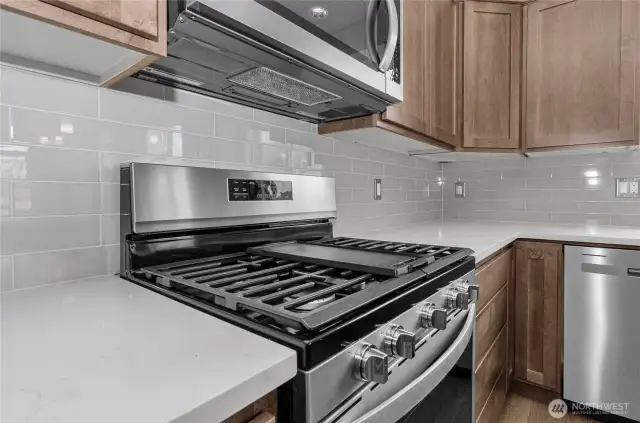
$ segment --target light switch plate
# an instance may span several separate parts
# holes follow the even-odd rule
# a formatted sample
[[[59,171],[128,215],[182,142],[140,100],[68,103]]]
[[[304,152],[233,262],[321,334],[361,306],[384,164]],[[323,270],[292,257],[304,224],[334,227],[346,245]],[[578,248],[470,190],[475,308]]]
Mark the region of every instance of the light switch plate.
[[[625,178],[616,178],[616,198],[640,198],[640,177],[629,177]]]
[[[458,181],[460,182],[455,182],[454,187],[455,198],[464,198],[466,197],[466,193],[465,182]]]
[[[380,200],[382,199],[381,186],[381,179],[374,179],[374,200]]]

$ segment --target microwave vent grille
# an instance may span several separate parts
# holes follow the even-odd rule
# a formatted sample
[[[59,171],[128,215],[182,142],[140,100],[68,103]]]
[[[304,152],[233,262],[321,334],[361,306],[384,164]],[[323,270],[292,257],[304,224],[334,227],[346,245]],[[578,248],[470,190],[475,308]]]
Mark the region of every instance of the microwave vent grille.
[[[257,67],[228,78],[230,82],[247,87],[281,98],[308,106],[311,106],[341,99],[342,97],[307,83],[264,67]]]

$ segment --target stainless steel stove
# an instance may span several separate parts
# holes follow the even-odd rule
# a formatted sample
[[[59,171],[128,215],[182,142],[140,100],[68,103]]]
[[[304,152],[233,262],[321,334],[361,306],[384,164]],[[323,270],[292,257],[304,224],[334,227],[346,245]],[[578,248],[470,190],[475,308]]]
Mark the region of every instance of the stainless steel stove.
[[[136,283],[296,350],[299,370],[297,376],[278,390],[278,422],[310,423],[375,422],[473,422],[473,336],[478,288],[474,283],[475,263],[470,249],[333,236],[333,219],[337,216],[333,178],[133,163],[121,168],[121,276]]]

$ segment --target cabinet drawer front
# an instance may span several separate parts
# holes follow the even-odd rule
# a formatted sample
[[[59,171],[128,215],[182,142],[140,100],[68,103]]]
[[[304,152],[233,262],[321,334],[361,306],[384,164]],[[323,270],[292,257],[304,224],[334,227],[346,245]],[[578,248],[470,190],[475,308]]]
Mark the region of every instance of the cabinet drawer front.
[[[494,423],[500,421],[506,398],[507,390],[507,381],[506,368],[504,368],[498,377],[498,379],[493,388],[483,409],[477,417],[476,423]]]
[[[511,275],[513,255],[513,250],[512,248],[498,256],[488,263],[479,268],[476,274],[476,282],[480,287],[480,295],[477,304],[477,309],[481,312],[483,308],[508,281]]]
[[[507,288],[505,285],[485,308],[477,318],[476,327],[476,358],[477,364],[481,362],[492,344],[506,323],[507,319]]]
[[[507,355],[507,330],[505,325],[498,336],[488,353],[478,368],[475,373],[476,381],[476,395],[475,414],[479,415],[487,400],[491,391],[497,380],[501,371],[505,368]]]

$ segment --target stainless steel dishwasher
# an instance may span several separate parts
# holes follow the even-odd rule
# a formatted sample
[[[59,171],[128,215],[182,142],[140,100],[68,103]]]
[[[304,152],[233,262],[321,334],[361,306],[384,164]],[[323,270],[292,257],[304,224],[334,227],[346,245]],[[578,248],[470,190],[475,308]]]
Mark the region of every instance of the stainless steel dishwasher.
[[[564,316],[564,398],[581,404],[599,404],[606,410],[640,422],[640,251],[600,248],[566,246],[565,251]]]

